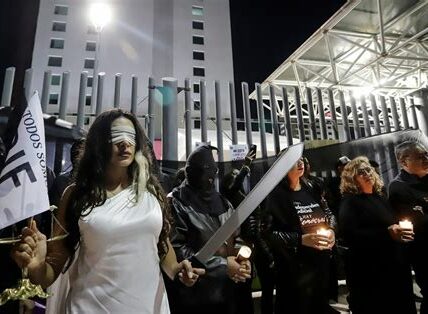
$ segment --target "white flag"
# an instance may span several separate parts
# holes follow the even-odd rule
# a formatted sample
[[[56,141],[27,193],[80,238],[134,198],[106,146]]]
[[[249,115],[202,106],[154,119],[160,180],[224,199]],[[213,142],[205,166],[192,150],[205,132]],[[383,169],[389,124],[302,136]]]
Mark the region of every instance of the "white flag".
[[[4,168],[1,173],[0,178],[0,229],[8,226],[27,218],[38,214],[49,209],[49,203],[47,187],[46,154],[44,123],[39,97],[36,91],[31,98],[19,124],[17,132],[17,140],[8,153]]]

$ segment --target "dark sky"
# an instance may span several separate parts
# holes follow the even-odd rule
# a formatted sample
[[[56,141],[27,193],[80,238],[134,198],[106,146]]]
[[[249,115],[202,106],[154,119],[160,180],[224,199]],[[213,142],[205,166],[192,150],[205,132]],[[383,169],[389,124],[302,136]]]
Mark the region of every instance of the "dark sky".
[[[263,81],[292,53],[323,24],[344,4],[346,0],[267,0],[230,0],[234,70],[235,82],[247,81],[251,92],[254,88],[254,83]]]

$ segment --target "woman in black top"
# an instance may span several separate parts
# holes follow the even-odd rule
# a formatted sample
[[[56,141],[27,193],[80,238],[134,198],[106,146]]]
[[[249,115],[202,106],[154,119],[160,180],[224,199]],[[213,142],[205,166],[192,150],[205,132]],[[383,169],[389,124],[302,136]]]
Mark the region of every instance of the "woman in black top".
[[[366,157],[357,157],[347,164],[342,172],[340,189],[343,196],[340,208],[339,226],[345,242],[349,249],[346,260],[347,276],[347,284],[350,291],[350,300],[352,312],[356,314],[385,313],[410,314],[416,312],[414,302],[410,269],[401,260],[400,242],[413,240],[413,234],[411,230],[401,228],[395,221],[392,212],[382,194],[383,184],[379,176],[374,170]]]
[[[334,219],[320,195],[315,192],[305,182],[303,178],[304,170],[303,160],[299,160],[268,197],[267,207],[272,216],[272,231],[270,235],[270,240],[275,258],[275,262],[278,273],[275,313],[309,314],[314,313],[329,313],[331,309],[328,304],[329,262],[331,249],[335,242],[335,238],[333,229]],[[322,229],[324,234],[317,233]]]

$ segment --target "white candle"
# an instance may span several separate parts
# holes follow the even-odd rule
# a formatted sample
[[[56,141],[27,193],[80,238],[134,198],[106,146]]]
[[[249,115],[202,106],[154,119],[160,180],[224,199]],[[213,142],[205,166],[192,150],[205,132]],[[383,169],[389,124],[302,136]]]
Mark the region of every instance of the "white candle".
[[[399,221],[399,226],[404,229],[408,229],[413,230],[413,225],[411,221],[407,220],[401,220],[403,221]]]
[[[240,260],[249,259],[249,258],[251,255],[252,251],[250,247],[243,245],[245,246],[241,246],[237,255],[237,259]]]
[[[330,236],[330,231],[329,229],[321,228],[316,231],[316,232],[319,236],[320,235],[328,237]],[[326,241],[321,241],[323,240],[319,241],[319,244],[322,245],[328,245],[328,242]]]
[[[324,228],[321,228],[319,229],[315,232],[319,235],[327,236],[327,238],[330,234],[330,231],[329,230]]]

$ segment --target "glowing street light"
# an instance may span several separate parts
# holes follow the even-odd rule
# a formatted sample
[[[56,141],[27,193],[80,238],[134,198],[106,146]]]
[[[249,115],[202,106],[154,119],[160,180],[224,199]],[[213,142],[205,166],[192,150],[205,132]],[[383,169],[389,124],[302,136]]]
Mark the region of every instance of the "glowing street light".
[[[101,33],[103,29],[111,20],[112,14],[110,6],[104,3],[95,3],[90,6],[89,11],[89,18],[95,29],[97,34],[97,45],[95,50],[94,63],[92,82],[91,104],[91,108],[93,111],[96,103],[97,77],[99,64],[99,59],[101,43]]]
[[[102,31],[103,27],[110,22],[112,14],[111,9],[107,4],[103,3],[96,3],[92,4],[89,10],[89,18],[98,33]]]

